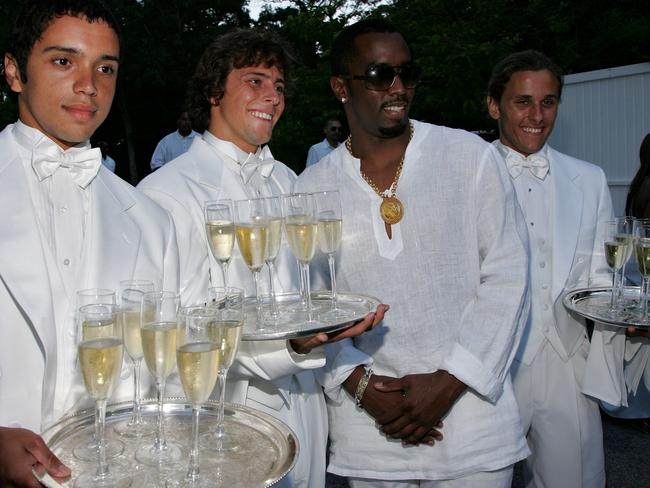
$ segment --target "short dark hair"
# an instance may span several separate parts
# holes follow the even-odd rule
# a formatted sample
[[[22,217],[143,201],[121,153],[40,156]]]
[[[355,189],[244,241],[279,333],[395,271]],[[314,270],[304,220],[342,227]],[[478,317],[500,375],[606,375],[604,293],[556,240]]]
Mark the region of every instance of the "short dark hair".
[[[349,67],[356,54],[356,49],[355,42],[356,38],[364,34],[371,33],[396,33],[401,34],[394,24],[382,18],[368,18],[345,27],[336,37],[333,42],[330,53],[330,61],[331,75],[334,76],[345,74],[349,74]]]
[[[21,5],[5,44],[6,48],[5,52],[14,58],[20,71],[21,80],[27,83],[27,60],[34,45],[41,37],[43,33],[54,19],[69,16],[84,18],[90,23],[100,21],[105,22],[116,34],[120,39],[120,27],[115,17],[109,8],[100,0],[24,0]]]
[[[493,70],[488,83],[488,95],[498,103],[500,103],[505,87],[514,73],[524,71],[535,71],[548,70],[554,75],[558,82],[558,98],[561,98],[561,94],[563,85],[563,73],[560,67],[544,54],[534,50],[526,50],[511,54],[500,61],[496,64]]]
[[[194,129],[200,132],[206,130],[209,124],[211,103],[209,98],[221,99],[224,94],[227,77],[232,70],[252,66],[276,67],[283,73],[286,84],[290,84],[291,72],[296,61],[289,44],[275,32],[249,29],[236,29],[219,37],[206,48],[199,61],[194,74],[188,85],[187,100],[186,104]]]

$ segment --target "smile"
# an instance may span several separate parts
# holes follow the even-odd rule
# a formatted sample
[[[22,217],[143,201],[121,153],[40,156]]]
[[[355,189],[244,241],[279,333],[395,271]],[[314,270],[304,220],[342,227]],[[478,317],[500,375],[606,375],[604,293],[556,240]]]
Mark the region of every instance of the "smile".
[[[252,115],[257,118],[260,118],[266,120],[272,120],[272,115],[267,113],[256,111],[252,111],[251,114]]]
[[[542,128],[536,128],[524,127],[521,129],[525,132],[533,134],[541,134],[543,130]]]

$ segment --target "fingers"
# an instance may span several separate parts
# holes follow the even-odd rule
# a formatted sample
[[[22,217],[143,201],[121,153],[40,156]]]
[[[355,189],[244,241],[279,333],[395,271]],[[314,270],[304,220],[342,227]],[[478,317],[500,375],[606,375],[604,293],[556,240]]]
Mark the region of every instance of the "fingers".
[[[45,468],[48,473],[54,477],[61,478],[68,478],[71,474],[71,470],[61,462],[57,456],[50,450],[40,436],[35,436],[25,447],[28,452]]]

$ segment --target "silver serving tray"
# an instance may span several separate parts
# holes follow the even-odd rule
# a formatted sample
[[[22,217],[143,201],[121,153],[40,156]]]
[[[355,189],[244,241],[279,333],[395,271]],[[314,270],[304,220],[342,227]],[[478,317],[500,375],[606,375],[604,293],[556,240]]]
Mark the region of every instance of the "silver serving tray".
[[[226,432],[233,437],[241,447],[236,451],[227,453],[225,459],[206,449],[200,449],[200,463],[201,475],[215,482],[214,486],[234,488],[270,487],[283,478],[293,467],[297,459],[299,449],[297,439],[291,429],[282,422],[263,412],[240,405],[226,403],[225,410]],[[125,445],[125,450],[120,456],[109,461],[109,465],[121,470],[128,470],[133,477],[132,488],[167,487],[166,479],[180,471],[184,473],[187,469],[191,435],[191,407],[184,398],[169,398],[164,400],[166,440],[178,443],[183,449],[183,457],[178,464],[152,468],[141,465],[135,460],[135,451],[142,445],[150,445],[153,441],[153,435],[141,438],[122,438],[110,426],[116,422],[129,419],[132,412],[132,402],[126,402],[107,406],[106,437],[120,439]],[[94,464],[77,460],[72,453],[73,447],[90,439],[94,430],[94,409],[87,409],[66,417],[43,432],[43,437],[55,454],[72,470],[73,478],[63,485],[73,487],[75,474],[94,469]],[[202,406],[199,422],[201,433],[215,428],[218,404],[210,401]],[[153,400],[145,400],[142,405],[142,412],[147,420],[155,422],[157,413],[157,403]]]
[[[374,311],[381,302],[376,298],[361,294],[342,292],[337,293],[337,307],[341,311],[334,315],[331,312],[332,305],[331,292],[327,291],[316,291],[311,293],[314,323],[308,322],[306,312],[294,310],[299,306],[301,298],[299,293],[285,293],[276,295],[279,311],[279,319],[274,322],[269,318],[270,306],[270,299],[267,295],[262,299],[265,321],[262,328],[258,328],[257,321],[256,302],[255,298],[246,298],[244,306],[245,310],[245,319],[242,340],[263,340],[292,339],[314,335],[320,332],[333,332],[350,326],[352,322],[361,319],[370,312]]]
[[[566,293],[563,298],[563,305],[569,310],[594,321],[603,323],[617,327],[629,327],[631,326],[643,328],[650,326],[650,324],[640,322],[640,318],[638,313],[639,299],[639,287],[624,287],[621,305],[621,311],[613,316],[609,311],[611,296],[611,287],[598,287],[596,288],[584,288],[572,290]]]

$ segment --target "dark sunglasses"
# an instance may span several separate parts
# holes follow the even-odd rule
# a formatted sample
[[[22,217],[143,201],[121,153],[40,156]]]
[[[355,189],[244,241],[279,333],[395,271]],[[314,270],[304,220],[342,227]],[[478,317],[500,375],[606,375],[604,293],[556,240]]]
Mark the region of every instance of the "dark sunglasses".
[[[380,91],[385,91],[391,88],[394,84],[397,77],[399,76],[406,89],[413,88],[420,82],[421,70],[417,65],[411,64],[407,64],[399,66],[390,66],[383,63],[378,65],[370,65],[367,69],[365,75],[338,75],[342,78],[347,79],[361,80],[364,81],[365,88],[369,90]]]

